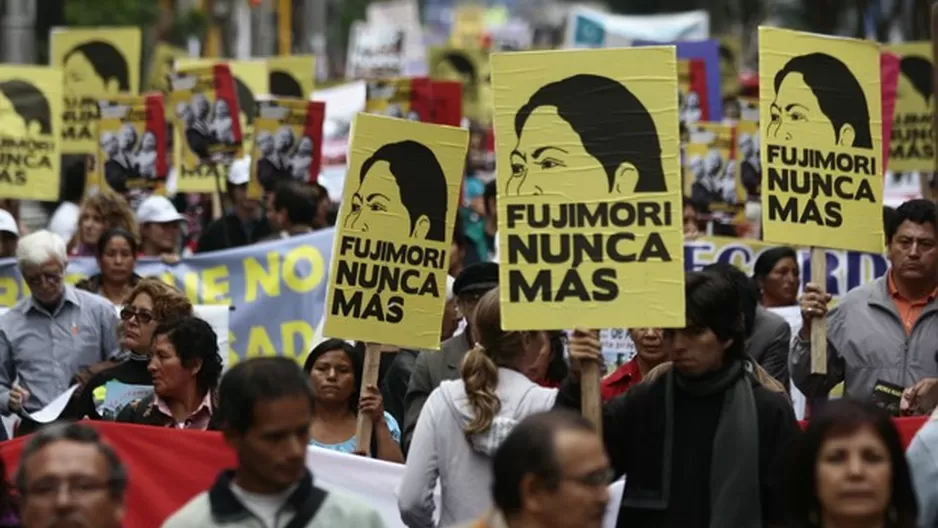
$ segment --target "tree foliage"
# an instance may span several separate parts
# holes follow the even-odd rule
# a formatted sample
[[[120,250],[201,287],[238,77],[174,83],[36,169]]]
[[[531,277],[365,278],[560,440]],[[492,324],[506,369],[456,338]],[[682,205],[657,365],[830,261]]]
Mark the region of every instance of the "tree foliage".
[[[160,14],[160,3],[156,0],[68,0],[65,4],[65,15],[68,25],[73,26],[138,26],[145,27],[155,23],[158,19]]]

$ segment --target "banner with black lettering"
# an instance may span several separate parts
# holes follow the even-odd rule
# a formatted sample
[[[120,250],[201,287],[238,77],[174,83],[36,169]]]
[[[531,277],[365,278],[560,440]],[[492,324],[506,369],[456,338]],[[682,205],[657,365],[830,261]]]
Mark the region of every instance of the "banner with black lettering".
[[[685,319],[678,122],[676,53],[673,46],[496,54],[492,56],[495,110],[502,328],[509,330],[619,327],[623,326],[682,327]]]
[[[889,45],[884,48],[900,57],[898,82],[889,156],[889,168],[897,172],[934,171],[935,156],[934,143],[932,135],[932,110],[934,102],[934,96],[932,72],[932,43],[928,41]]]
[[[433,104],[432,94],[433,84],[429,78],[393,78],[367,81],[366,88],[366,112],[415,121],[431,122],[432,118]]]
[[[759,27],[760,123],[766,133],[761,149],[763,172],[763,239],[770,242],[871,252],[882,252],[884,236],[882,218],[883,177],[882,162],[882,121],[880,53],[876,42],[817,35],[775,28]]]
[[[225,64],[230,70],[238,106],[237,119],[242,135],[243,152],[251,152],[253,145],[253,123],[256,112],[256,96],[269,94],[269,79],[266,61],[223,61],[207,58],[183,58],[176,61],[176,70],[183,71],[195,67],[202,68],[218,64]],[[177,187],[178,192],[216,192],[215,175],[227,179],[229,162],[222,162],[204,163],[194,170],[188,169],[180,171]],[[212,124],[219,128],[212,133],[225,134],[224,121]]]
[[[216,192],[216,178],[224,178],[227,174],[227,165],[242,153],[242,129],[238,117],[239,107],[234,84],[229,68],[225,63],[212,66],[193,67],[173,73],[170,79],[172,90],[169,96],[169,106],[172,110],[174,164],[177,169],[177,192]]]
[[[94,154],[97,149],[98,134],[94,127],[99,117],[97,102],[102,96],[115,95],[120,93],[135,94],[139,92],[141,53],[141,30],[137,27],[101,27],[97,28],[53,28],[51,35],[50,65],[62,69],[65,97],[62,132],[63,136],[62,151],[66,153]]]
[[[63,76],[61,70],[47,67],[12,65],[1,65],[0,70],[0,198],[52,201],[58,201],[59,191],[63,94],[62,90]]]
[[[274,96],[307,99],[311,97],[314,89],[315,73],[315,55],[291,55],[290,56],[272,57],[266,59],[269,79],[269,93]],[[255,95],[261,95],[265,92],[255,92]]]
[[[414,348],[438,349],[452,236],[469,139],[467,130],[360,113],[353,122],[347,174],[330,271],[326,317],[323,335]]]
[[[316,182],[320,172],[325,103],[300,99],[262,97],[257,103],[257,114],[254,121],[255,137],[252,159],[252,174],[248,189],[248,196],[259,198],[265,190],[274,190],[279,181],[296,181],[304,183]]]
[[[91,184],[110,189],[121,194],[142,197],[161,187],[165,180],[168,169],[167,150],[167,124],[164,113],[165,103],[161,92],[142,95],[120,95],[100,100],[99,105],[101,118],[97,126],[99,137],[95,168],[95,181]]]

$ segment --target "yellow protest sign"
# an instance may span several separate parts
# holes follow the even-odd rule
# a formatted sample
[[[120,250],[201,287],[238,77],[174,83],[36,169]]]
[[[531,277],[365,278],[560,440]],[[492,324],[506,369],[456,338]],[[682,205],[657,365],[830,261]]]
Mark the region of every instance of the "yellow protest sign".
[[[314,89],[315,73],[315,55],[291,55],[293,56],[273,57],[266,59],[269,76],[270,95],[284,97],[294,97],[304,99],[309,99]],[[255,92],[255,95],[260,95],[264,92]]]
[[[168,83],[168,77],[174,68],[174,64],[177,59],[188,57],[186,50],[164,43],[157,43],[152,53],[150,62],[148,79],[146,85],[147,89],[161,92],[167,94],[170,90]]]
[[[360,113],[355,117],[352,127],[348,171],[330,270],[326,316],[323,333],[327,336],[406,347],[438,349],[452,236],[468,144],[468,130]]]
[[[451,29],[451,37],[450,41],[451,45],[457,48],[464,48],[469,49],[481,47],[486,27],[486,9],[484,5],[477,5],[467,4],[457,6],[453,18],[453,25]]]
[[[881,252],[883,245],[882,202],[883,191],[880,56],[876,42],[829,37],[761,26],[759,30],[760,124],[764,131],[761,152],[763,171],[763,239],[769,242],[872,252]]]
[[[735,137],[736,172],[738,183],[745,195],[745,200],[759,201],[761,194],[761,177],[762,171],[759,156],[760,133],[758,123],[751,121],[739,121],[736,126]]]
[[[142,198],[163,185],[168,169],[166,146],[167,126],[164,111],[164,95],[157,93],[142,95],[119,95],[100,100],[99,105],[101,117],[98,126],[99,137],[94,179],[99,187],[110,189],[126,196]]]
[[[492,58],[497,169],[502,327],[506,330],[621,327],[625,326],[682,327],[685,319],[677,94],[677,63],[674,46],[659,47],[494,54]]]
[[[63,75],[60,70],[46,67],[1,65],[0,70],[0,198],[7,198],[49,201],[57,201],[59,192],[61,144],[62,84]]]
[[[478,49],[446,48],[430,48],[428,55],[428,70],[432,79],[451,81],[457,81],[462,84],[463,110],[463,115],[485,126],[491,124],[493,112],[491,104],[492,98],[488,55],[484,50]]]
[[[251,177],[248,188],[248,197],[259,198],[265,190],[273,190],[281,181],[294,181],[311,184],[316,181],[320,173],[322,137],[325,109],[325,102],[290,98],[274,98],[265,96],[258,100],[252,161]]]
[[[740,212],[746,198],[744,190],[738,184],[734,158],[733,127],[727,124],[707,122],[700,122],[695,125],[685,149],[684,196],[690,197],[695,203],[708,205],[708,209],[723,221],[732,221],[735,214]]]
[[[721,76],[721,92],[724,99],[735,98],[739,92],[739,71],[742,60],[742,41],[738,36],[730,35],[724,35],[719,38],[720,78]]]
[[[62,69],[64,77],[65,106],[62,118],[63,128],[62,153],[76,153],[93,154],[97,148],[97,131],[93,128],[99,116],[97,102],[100,96],[122,93],[136,94],[139,88],[141,53],[141,29],[136,27],[104,27],[100,28],[53,28],[51,35],[50,65]]]
[[[227,176],[227,168],[231,161],[242,154],[242,132],[240,121],[232,116],[238,109],[238,98],[229,68],[224,63],[211,66],[200,66],[182,69],[170,76],[171,92],[169,96],[168,107],[172,110],[174,166],[177,170],[177,192],[215,192],[222,179]]]
[[[887,50],[900,56],[900,73],[898,82],[895,112],[889,148],[889,169],[898,172],[930,171],[934,169],[935,158],[934,143],[932,136],[932,115],[934,100],[932,73],[932,42],[926,41],[891,45],[886,47]]]

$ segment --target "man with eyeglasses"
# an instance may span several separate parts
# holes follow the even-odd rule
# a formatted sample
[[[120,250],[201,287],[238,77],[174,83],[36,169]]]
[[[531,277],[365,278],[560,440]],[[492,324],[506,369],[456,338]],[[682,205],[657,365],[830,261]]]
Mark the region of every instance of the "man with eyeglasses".
[[[583,417],[569,411],[557,410],[530,416],[518,424],[497,450],[493,459],[493,480],[492,491],[495,508],[480,519],[458,528],[598,528],[602,526],[609,497],[608,487],[613,473],[601,440],[590,423]]]
[[[103,298],[65,284],[63,280],[67,264],[66,243],[59,235],[43,230],[22,237],[17,248],[16,259],[25,284],[32,291],[0,318],[0,412],[20,414],[24,418],[17,434],[31,432],[37,425],[25,415],[41,409],[68,389],[70,381],[80,369],[108,359],[117,349],[117,317],[111,304]]]
[[[23,450],[15,479],[16,485],[21,495],[21,521],[24,528],[70,527],[119,528],[125,509],[124,496],[128,481],[127,472],[113,449],[103,442],[96,431],[86,426],[74,423],[60,423],[46,427],[31,438]]]

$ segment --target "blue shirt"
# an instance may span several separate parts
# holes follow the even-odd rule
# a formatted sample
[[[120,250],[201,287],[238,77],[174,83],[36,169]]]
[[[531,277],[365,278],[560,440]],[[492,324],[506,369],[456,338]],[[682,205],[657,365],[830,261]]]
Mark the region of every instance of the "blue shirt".
[[[327,444],[321,443],[311,438],[309,444],[317,447],[345,453],[353,453],[357,446],[356,437],[354,436],[343,442],[335,444]],[[385,410],[384,417],[387,425],[391,433],[392,438],[399,444],[401,434],[399,425],[394,417]]]

